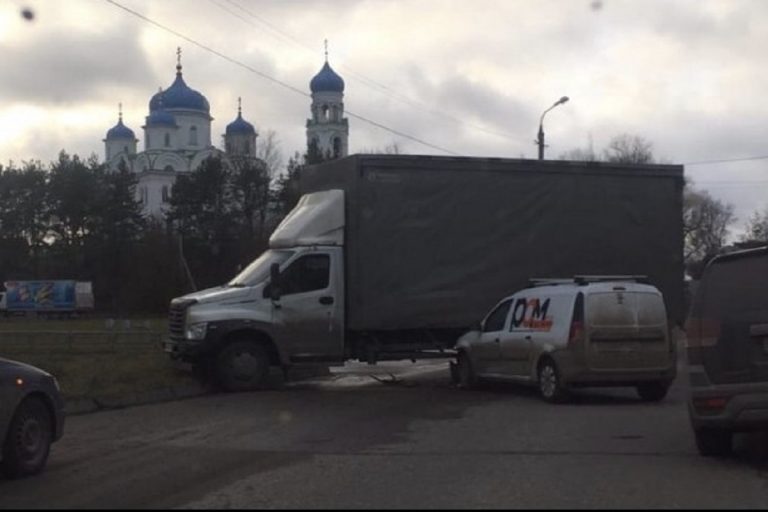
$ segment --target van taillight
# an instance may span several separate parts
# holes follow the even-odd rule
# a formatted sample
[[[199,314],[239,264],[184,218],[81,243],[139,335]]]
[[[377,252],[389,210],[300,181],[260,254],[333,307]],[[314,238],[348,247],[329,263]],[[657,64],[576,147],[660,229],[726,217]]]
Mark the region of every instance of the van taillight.
[[[569,339],[568,343],[572,344],[578,341],[583,341],[584,327],[581,321],[574,320],[571,324],[569,335]]]
[[[584,295],[580,292],[577,296],[574,305],[571,324],[569,334],[569,339],[568,341],[569,345],[578,342],[583,341],[584,335]]]

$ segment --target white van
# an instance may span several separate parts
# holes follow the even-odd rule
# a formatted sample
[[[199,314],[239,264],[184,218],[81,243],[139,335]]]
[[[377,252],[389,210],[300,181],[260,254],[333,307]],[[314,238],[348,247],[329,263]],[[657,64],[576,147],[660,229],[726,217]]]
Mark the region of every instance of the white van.
[[[676,374],[676,353],[668,328],[666,309],[662,295],[656,287],[640,283],[642,276],[577,276],[572,279],[550,279],[532,280],[532,286],[503,299],[486,316],[477,329],[466,333],[457,342],[457,361],[452,371],[460,386],[469,388],[480,379],[505,379],[538,385],[542,398],[556,403],[565,399],[570,388],[600,386],[635,386],[641,398],[648,401],[658,401],[664,398]]]

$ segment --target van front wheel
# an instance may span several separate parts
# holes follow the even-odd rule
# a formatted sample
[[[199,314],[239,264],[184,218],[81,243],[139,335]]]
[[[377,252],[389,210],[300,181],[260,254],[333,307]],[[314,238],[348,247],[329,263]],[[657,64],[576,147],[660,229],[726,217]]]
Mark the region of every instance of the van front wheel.
[[[465,389],[470,389],[476,387],[478,380],[469,357],[465,352],[460,352],[458,357],[457,366],[457,381],[459,387]]]
[[[667,384],[659,382],[652,383],[642,384],[636,387],[638,394],[643,401],[656,402],[663,400],[667,394],[669,387]]]
[[[545,359],[539,364],[538,377],[538,383],[540,395],[545,401],[553,403],[560,403],[566,401],[568,395],[567,391],[563,386],[560,380],[560,374],[554,362],[550,359]]]

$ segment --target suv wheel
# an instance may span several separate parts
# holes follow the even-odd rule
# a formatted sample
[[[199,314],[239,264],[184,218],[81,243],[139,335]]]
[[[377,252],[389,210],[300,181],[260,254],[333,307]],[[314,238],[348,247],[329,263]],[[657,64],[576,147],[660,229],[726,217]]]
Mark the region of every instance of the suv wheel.
[[[733,439],[733,433],[727,430],[705,429],[697,429],[695,433],[696,444],[700,454],[706,457],[720,457],[729,455],[732,451]]]
[[[636,387],[638,394],[643,401],[656,402],[663,400],[667,394],[669,387],[666,383],[658,382],[643,384]]]
[[[47,406],[40,398],[30,397],[23,400],[16,410],[12,420],[3,446],[2,471],[8,478],[18,478],[39,473],[45,465],[48,457],[53,437],[53,420]]]
[[[540,395],[545,401],[553,403],[559,403],[564,402],[567,398],[567,391],[562,385],[560,381],[560,376],[557,368],[554,362],[550,359],[545,359],[539,364],[538,377],[538,384]]]
[[[255,390],[264,387],[269,370],[269,357],[266,348],[262,345],[249,341],[236,341],[226,346],[218,355],[216,359],[216,376],[219,384],[227,391],[234,392]]]

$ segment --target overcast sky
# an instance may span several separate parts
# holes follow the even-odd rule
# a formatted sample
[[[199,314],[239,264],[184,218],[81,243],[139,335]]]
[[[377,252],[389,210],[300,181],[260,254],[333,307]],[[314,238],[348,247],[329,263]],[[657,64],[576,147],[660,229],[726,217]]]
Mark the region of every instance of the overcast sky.
[[[329,39],[330,64],[346,80],[345,105],[350,114],[350,153],[383,148],[395,142],[404,153],[445,154],[441,149],[468,156],[537,158],[535,140],[540,114],[564,94],[571,100],[545,115],[547,157],[555,158],[572,149],[591,145],[600,152],[612,137],[626,132],[652,141],[655,155],[667,163],[687,163],[768,155],[768,60],[768,0],[161,0],[114,0],[122,5],[231,59],[227,60],[102,0],[0,0],[0,162],[38,159],[49,163],[59,151],[104,157],[102,139],[117,120],[118,103],[122,101],[125,121],[143,142],[141,129],[151,95],[174,80],[177,46],[181,46],[185,82],[210,100],[215,145],[221,146],[220,135],[236,115],[238,95],[243,97],[243,114],[262,134],[275,131],[285,157],[306,148],[305,124],[309,111],[309,82],[323,64],[323,40]],[[735,206],[739,229],[754,210],[768,206],[768,159],[705,165],[686,165],[685,173],[698,187]],[[366,122],[357,115],[430,144],[426,145]],[[25,7],[35,12],[32,22],[20,15]]]

